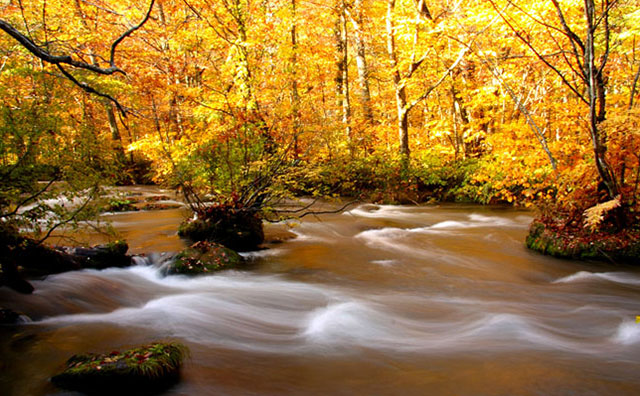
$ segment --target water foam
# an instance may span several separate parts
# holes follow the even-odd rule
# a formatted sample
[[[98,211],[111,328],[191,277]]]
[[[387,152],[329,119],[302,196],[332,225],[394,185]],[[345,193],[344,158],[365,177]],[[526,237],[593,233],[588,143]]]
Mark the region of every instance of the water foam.
[[[415,210],[418,207],[406,207],[390,205],[380,205],[366,204],[348,211],[343,212],[343,215],[351,215],[361,217],[370,218],[399,219],[415,219]],[[423,210],[424,206],[419,208]]]
[[[384,267],[392,266],[397,263],[397,260],[374,260],[370,262]]]
[[[640,324],[632,321],[623,321],[618,327],[612,339],[613,342],[624,345],[629,345],[636,344],[640,342]]]
[[[262,250],[247,252],[239,252],[240,255],[245,258],[250,260],[277,256],[282,254],[286,249],[275,248],[271,248]]]
[[[579,271],[579,272],[557,279],[551,283],[569,283],[585,281],[601,281],[603,280],[616,283],[631,285],[640,285],[640,278],[631,273],[619,272],[614,272],[594,273],[586,271]]]
[[[390,337],[391,335],[387,325],[390,322],[388,317],[372,308],[363,302],[351,301],[345,302],[335,303],[316,310],[309,315],[309,321],[305,331],[304,335],[311,338],[315,341],[321,340],[333,343],[339,343],[347,341],[354,341],[363,340],[372,341],[384,337]]]

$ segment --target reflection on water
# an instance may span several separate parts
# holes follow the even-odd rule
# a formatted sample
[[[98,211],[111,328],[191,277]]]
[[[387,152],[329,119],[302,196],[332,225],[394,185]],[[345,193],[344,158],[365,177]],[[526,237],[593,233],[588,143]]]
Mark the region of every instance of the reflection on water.
[[[298,236],[271,249],[244,255],[256,264],[251,271],[229,271],[205,277],[161,276],[170,256],[157,254],[137,259],[137,267],[60,274],[35,282],[36,294],[24,297],[1,288],[2,303],[29,314],[35,321],[20,327],[17,333],[2,332],[3,373],[0,384],[10,395],[55,393],[46,380],[70,354],[86,351],[104,351],[159,339],[178,339],[191,347],[192,359],[186,365],[183,381],[167,394],[178,395],[310,395],[319,394],[424,395],[570,395],[640,395],[640,327],[634,320],[640,313],[640,273],[635,269],[557,260],[528,252],[522,245],[531,216],[526,212],[465,206],[411,207],[363,205],[345,213],[306,220],[291,230]],[[118,214],[118,226],[130,235],[134,252],[149,246],[169,246],[168,252],[180,249],[180,240],[166,241],[180,220],[177,211]]]

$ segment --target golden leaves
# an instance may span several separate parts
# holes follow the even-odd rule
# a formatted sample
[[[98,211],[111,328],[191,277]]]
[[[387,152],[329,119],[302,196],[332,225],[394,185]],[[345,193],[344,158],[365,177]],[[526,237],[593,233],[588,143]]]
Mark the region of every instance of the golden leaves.
[[[618,195],[617,197],[611,200],[601,203],[590,208],[585,210],[583,214],[584,216],[584,223],[585,227],[593,231],[597,230],[599,225],[601,224],[604,219],[605,215],[614,209],[620,207],[621,203],[621,197]]]

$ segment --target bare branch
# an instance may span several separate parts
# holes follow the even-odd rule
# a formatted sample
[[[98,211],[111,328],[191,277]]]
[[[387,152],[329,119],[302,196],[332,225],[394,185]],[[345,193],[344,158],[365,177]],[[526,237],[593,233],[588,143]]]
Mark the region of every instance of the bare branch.
[[[341,207],[337,209],[333,210],[321,211],[309,211],[305,212],[307,210],[317,203],[320,198],[315,198],[312,202],[308,204],[301,208],[292,210],[274,210],[275,213],[279,214],[283,214],[287,213],[291,214],[293,218],[299,219],[309,215],[318,216],[316,215],[330,214],[334,214],[339,213],[343,211],[350,206],[355,204],[361,202],[360,200],[354,200],[349,202],[345,204]],[[280,219],[276,220],[272,220],[266,219],[266,221],[271,222],[277,222],[282,220]],[[301,212],[305,213],[298,215],[297,214]]]
[[[118,16],[124,17],[124,14],[116,12],[116,11],[110,9],[99,5],[89,1],[85,0],[80,0],[84,3],[104,11]]]
[[[609,22],[609,12],[611,8],[616,2],[615,0],[611,3],[607,0],[606,2],[607,6],[600,18],[594,25],[595,30],[599,24],[604,20],[605,40],[605,49],[600,59],[600,66],[598,69],[597,74],[601,77],[607,62],[610,52],[610,40],[611,32]]]
[[[637,87],[638,82],[640,78],[640,64],[635,75],[630,94],[629,104],[628,106],[628,110],[631,110],[633,106],[634,102],[634,98]]]
[[[465,54],[469,51],[469,48],[465,47],[460,50],[460,51],[456,60],[441,76],[439,80],[428,88],[422,95],[407,105],[407,109],[410,109],[414,107],[421,101],[427,98],[438,86],[442,84],[449,75],[460,63],[464,58]]]
[[[116,66],[115,61],[115,52],[117,47],[122,41],[144,25],[149,19],[156,0],[151,0],[149,8],[142,21],[129,29],[120,36],[112,43],[110,52],[109,67],[105,68],[99,67],[98,65],[73,59],[70,55],[54,55],[47,49],[42,48],[31,39],[23,34],[5,20],[0,19],[0,29],[6,32],[31,53],[43,61],[57,66],[64,76],[87,92],[94,94],[107,99],[113,102],[121,113],[126,117],[126,112],[122,105],[115,99],[109,95],[98,91],[87,84],[79,81],[62,66],[67,65],[80,69],[86,70],[103,75],[111,75],[115,73],[126,74],[123,70]]]
[[[123,71],[116,67],[103,68],[84,62],[77,61],[68,55],[56,56],[43,49],[36,44],[29,38],[24,35],[7,22],[4,20],[0,19],[0,28],[12,37],[31,53],[45,62],[57,65],[62,64],[66,64],[74,67],[88,70],[99,74],[110,75],[119,72],[124,74]]]
[[[55,182],[59,180],[56,176],[48,182],[46,186],[38,191],[32,195],[26,198],[16,205],[16,208],[12,212],[5,214],[0,214],[0,218],[7,218],[16,215],[20,209],[22,207],[29,202],[37,199],[41,195],[47,191]]]
[[[504,22],[514,33],[536,56],[539,59],[548,67],[554,71],[568,88],[583,102],[589,106],[589,101],[569,82],[564,74],[557,68],[548,61],[547,61],[545,56],[541,54],[533,46],[530,41],[525,38],[508,20],[501,10],[497,6],[494,0],[488,0],[489,2]],[[576,37],[581,45],[582,43],[576,35]],[[584,45],[582,45],[583,49]]]
[[[323,211],[312,211],[306,212],[297,217],[302,218],[308,215],[313,215],[315,216],[325,214],[334,214],[339,213],[343,211],[348,207],[356,203],[360,202],[360,200],[355,200],[347,203],[340,208],[335,210]]]
[[[98,91],[86,83],[78,81],[74,76],[64,69],[64,67],[60,64],[55,64],[65,77],[81,88],[87,92],[107,99],[115,104],[122,116],[126,118],[126,110],[116,99],[109,95]]]
[[[58,228],[62,226],[70,223],[75,220],[78,215],[83,211],[94,198],[94,194],[95,194],[99,188],[95,187],[91,193],[87,198],[85,202],[77,209],[72,213],[70,214],[68,218],[57,223],[49,229],[45,236],[35,243],[39,245],[42,244],[45,240],[49,238],[53,232]]]
[[[151,0],[149,8],[144,18],[138,25],[134,26],[125,32],[118,38],[114,41],[111,47],[110,56],[110,64],[111,68],[118,69],[115,65],[115,52],[118,45],[126,38],[139,29],[147,22],[150,17],[153,7],[155,3],[155,0]]]
[[[557,0],[551,0],[555,8],[559,19],[567,36],[569,37],[572,42],[579,46],[583,54],[585,50],[585,45],[576,33],[571,30],[567,23],[563,13]]]

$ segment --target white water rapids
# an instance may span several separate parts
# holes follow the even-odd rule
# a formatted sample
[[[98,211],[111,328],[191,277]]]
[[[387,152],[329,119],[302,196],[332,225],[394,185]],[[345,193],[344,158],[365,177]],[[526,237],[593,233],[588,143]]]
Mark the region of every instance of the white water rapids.
[[[182,382],[167,392],[171,395],[545,395],[640,395],[640,325],[634,321],[640,310],[640,271],[636,268],[557,260],[526,251],[523,242],[531,216],[527,212],[466,206],[439,206],[417,207],[362,205],[345,213],[307,220],[292,229],[298,237],[245,256],[253,263],[247,271],[227,271],[203,277],[163,276],[162,268],[171,255],[156,254],[137,259],[136,267],[64,273],[34,282],[36,293],[24,297],[0,288],[0,301],[30,315],[34,320],[1,341],[4,365],[1,385],[8,394],[56,394],[47,379],[71,354],[88,351],[102,352],[156,340],[178,340],[190,346],[192,356],[185,366]],[[176,236],[165,231],[176,225],[177,211],[112,215],[129,232],[133,251],[149,245],[174,246]],[[282,225],[266,226],[268,234]]]

